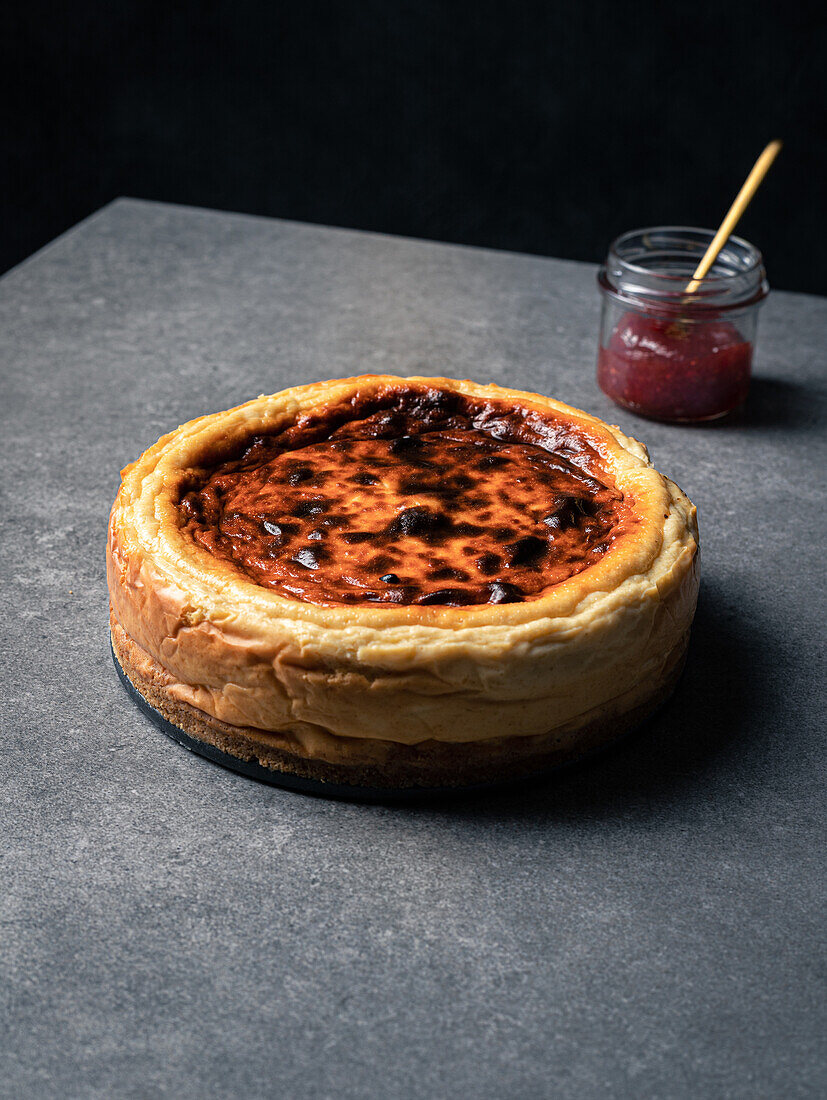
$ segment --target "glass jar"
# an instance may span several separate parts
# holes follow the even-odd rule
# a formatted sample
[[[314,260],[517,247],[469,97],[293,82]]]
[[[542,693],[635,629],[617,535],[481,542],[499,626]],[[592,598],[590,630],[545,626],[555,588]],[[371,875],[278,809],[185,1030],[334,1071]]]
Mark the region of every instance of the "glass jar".
[[[689,422],[710,420],[726,415],[744,401],[748,392],[759,307],[769,290],[760,251],[743,239],[730,236],[709,273],[691,294],[686,289],[714,234],[709,230],[678,227],[659,227],[628,232],[615,240],[598,275],[602,304],[597,376],[600,387],[613,401],[641,415],[665,421]]]

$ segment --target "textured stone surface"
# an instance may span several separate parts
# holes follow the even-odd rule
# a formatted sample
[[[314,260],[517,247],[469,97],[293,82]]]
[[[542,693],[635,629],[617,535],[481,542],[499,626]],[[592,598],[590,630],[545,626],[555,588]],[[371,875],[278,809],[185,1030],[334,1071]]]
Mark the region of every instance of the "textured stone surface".
[[[598,295],[588,266],[122,200],[100,213],[0,281],[2,404],[2,886],[0,890],[0,1093],[16,1097],[391,1097],[787,1097],[824,1095],[823,869],[824,369],[827,301],[775,293],[762,316],[756,383],[747,410],[734,421],[705,428],[668,427],[638,420],[612,407],[593,382]],[[444,373],[547,391],[620,424],[647,442],[658,464],[698,503],[703,541],[703,592],[688,669],[674,699],[641,734],[600,760],[531,790],[430,808],[398,809],[326,802],[257,785],[188,754],[162,736],[129,702],[110,665],[103,558],[106,521],[121,466],[178,422],[293,383],[365,371]]]

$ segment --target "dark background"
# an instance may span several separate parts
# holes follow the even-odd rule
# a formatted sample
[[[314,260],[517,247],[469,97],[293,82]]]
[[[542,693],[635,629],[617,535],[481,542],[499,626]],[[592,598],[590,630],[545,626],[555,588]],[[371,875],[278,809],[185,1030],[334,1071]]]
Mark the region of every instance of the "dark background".
[[[668,222],[714,227],[767,139],[781,136],[786,147],[738,230],[764,250],[771,283],[779,287],[827,294],[827,265],[821,255],[827,37],[821,4],[809,3],[521,3],[373,0],[333,4],[260,2],[182,4],[171,0],[114,0],[110,5],[15,3],[2,15],[3,213],[0,268],[6,269],[115,196],[128,195],[594,261],[601,259],[611,238],[627,228]]]

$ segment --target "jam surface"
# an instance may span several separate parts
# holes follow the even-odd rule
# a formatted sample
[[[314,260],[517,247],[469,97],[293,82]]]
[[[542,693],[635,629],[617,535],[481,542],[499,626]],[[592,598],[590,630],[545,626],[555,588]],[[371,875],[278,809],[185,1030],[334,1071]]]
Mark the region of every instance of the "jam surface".
[[[600,347],[598,362],[598,381],[602,390],[616,402],[643,415],[666,420],[700,420],[713,418],[731,411],[745,400],[750,382],[752,347],[729,322],[716,320],[700,323],[684,323],[679,319],[652,317],[629,313],[621,318],[606,347]]]
[[[245,449],[195,476],[196,483],[180,502],[183,527],[192,539],[215,556],[232,563],[252,581],[288,597],[324,605],[372,603],[462,606],[527,601],[596,562],[634,519],[620,492],[600,476],[601,462],[584,437],[569,424],[500,402],[470,398],[444,391],[407,386],[307,417],[281,433],[250,438]]]

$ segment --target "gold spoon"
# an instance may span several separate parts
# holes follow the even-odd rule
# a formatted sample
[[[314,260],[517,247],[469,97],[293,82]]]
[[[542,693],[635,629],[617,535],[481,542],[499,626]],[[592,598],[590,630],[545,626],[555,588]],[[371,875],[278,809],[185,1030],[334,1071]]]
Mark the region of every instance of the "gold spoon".
[[[782,147],[782,141],[775,140],[769,143],[758,158],[695,271],[692,279],[686,287],[686,293],[690,294],[695,292],[713,265],[720,251],[728,239]]]

